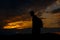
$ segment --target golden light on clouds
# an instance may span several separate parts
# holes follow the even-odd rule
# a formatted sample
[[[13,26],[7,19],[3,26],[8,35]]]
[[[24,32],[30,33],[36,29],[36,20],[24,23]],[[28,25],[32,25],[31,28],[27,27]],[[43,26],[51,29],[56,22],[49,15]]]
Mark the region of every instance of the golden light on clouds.
[[[23,29],[28,28],[32,28],[32,18],[31,17],[29,18],[26,17],[25,19],[26,14],[25,16],[18,16],[12,17],[7,20],[5,20],[3,21],[7,23],[4,27],[3,25],[3,29]]]
[[[50,5],[45,8],[47,9],[42,9],[41,11],[42,13],[40,17],[38,18],[45,18],[41,20],[44,22],[43,23],[43,27],[46,28],[60,28],[60,13],[56,12],[58,13],[52,13],[52,11],[57,9],[60,8],[60,1],[58,0],[57,1]]]
[[[60,20],[59,22],[60,18],[60,15],[59,17],[60,13],[52,14],[54,13],[43,13],[41,17],[45,19],[42,19],[44,28],[60,28],[60,22],[59,24]]]
[[[7,24],[7,25],[2,28],[6,29],[13,29],[11,28],[19,29],[30,28],[32,28],[32,21],[15,21],[17,22],[12,22]]]

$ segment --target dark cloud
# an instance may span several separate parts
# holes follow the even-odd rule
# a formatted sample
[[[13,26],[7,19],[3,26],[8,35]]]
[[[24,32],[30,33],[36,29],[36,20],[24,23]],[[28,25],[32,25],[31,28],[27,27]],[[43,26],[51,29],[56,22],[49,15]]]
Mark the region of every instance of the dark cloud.
[[[0,18],[3,18],[1,19],[5,18],[4,19],[10,17],[10,16],[14,16],[23,14],[24,12],[27,13],[24,11],[28,11],[28,9],[32,7],[32,9],[35,8],[34,10],[39,10],[39,8],[44,7],[49,4],[49,5],[55,1],[53,0],[47,0],[49,1],[43,0],[0,0],[0,16],[4,16]]]
[[[24,6],[24,7],[30,5],[36,5],[34,6],[38,5],[36,6],[46,5],[50,3],[50,4],[54,2],[56,0],[47,0],[49,1],[45,0],[0,0],[0,9],[14,9],[19,6],[21,7]]]
[[[18,6],[18,1],[16,0],[0,0],[0,9],[12,9],[16,8],[17,4]]]
[[[54,9],[52,12],[53,14],[58,13],[60,13],[60,8],[56,8],[58,9]]]

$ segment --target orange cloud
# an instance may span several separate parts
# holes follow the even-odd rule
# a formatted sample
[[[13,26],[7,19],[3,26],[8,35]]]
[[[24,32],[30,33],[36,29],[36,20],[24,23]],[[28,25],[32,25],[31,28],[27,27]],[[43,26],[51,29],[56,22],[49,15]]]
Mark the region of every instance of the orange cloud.
[[[18,16],[14,17],[8,20],[6,20],[4,21],[8,23],[2,28],[5,29],[14,29],[12,28],[18,29],[31,28],[32,28],[32,18],[27,18],[25,19],[21,17],[23,16]]]

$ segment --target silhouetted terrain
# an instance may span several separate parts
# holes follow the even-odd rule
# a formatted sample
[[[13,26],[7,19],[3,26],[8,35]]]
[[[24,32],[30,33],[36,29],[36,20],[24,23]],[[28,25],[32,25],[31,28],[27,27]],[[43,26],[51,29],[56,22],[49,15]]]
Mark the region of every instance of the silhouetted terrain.
[[[21,30],[15,29],[6,29],[0,30],[0,35],[13,35],[24,34],[32,34],[32,29],[30,28],[28,29],[21,29],[23,30],[19,29]]]

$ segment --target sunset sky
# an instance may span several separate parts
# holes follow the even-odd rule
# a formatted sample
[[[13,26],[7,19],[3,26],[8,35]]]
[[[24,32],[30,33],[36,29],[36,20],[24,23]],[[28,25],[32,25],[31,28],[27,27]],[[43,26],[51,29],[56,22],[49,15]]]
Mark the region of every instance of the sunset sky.
[[[22,28],[32,28],[32,27],[30,27],[32,24],[31,24],[33,22],[31,21],[31,16],[30,15],[29,12],[31,10],[33,9],[35,13],[38,13],[36,14],[39,18],[45,18],[45,19],[42,19],[44,25],[43,26],[44,26],[44,28],[56,28],[60,26],[58,23],[60,19],[60,16],[59,16],[60,15],[59,13],[54,14],[51,12],[48,13],[44,11],[44,10],[48,10],[46,8],[47,8],[53,4],[56,0],[0,0],[0,26],[5,27],[5,28],[9,28],[9,27],[14,25],[14,27],[11,28],[13,28],[17,26],[17,24],[20,24],[18,22],[24,21],[24,22],[22,22],[24,25],[23,27],[21,25],[18,25],[21,26]],[[43,10],[42,14],[39,13],[40,11]],[[13,25],[9,25],[13,23]],[[19,27],[17,29],[21,29]],[[28,21],[26,22],[26,21]],[[16,26],[15,25],[16,24]],[[54,8],[54,7],[53,8]],[[50,8],[51,9],[51,8]],[[43,10],[44,9],[44,10]],[[27,25],[28,24],[28,25]],[[30,25],[29,24],[30,24]],[[28,26],[29,25],[29,26]],[[55,26],[55,27],[54,26]]]
[[[40,10],[42,9],[40,8],[45,8],[47,6],[52,4],[55,0],[47,0],[49,1],[43,0],[0,0],[0,15],[1,19],[0,17],[2,23],[3,22],[5,21],[3,20],[10,20],[14,17],[16,16],[20,16],[26,14],[27,14],[27,16],[24,16],[27,17],[31,17],[29,16],[28,15],[29,15],[29,11],[30,9],[34,9],[35,13],[36,12]],[[4,23],[1,24],[4,25]],[[14,19],[13,21],[15,21]],[[5,22],[5,24],[6,24],[6,23]],[[24,17],[23,17],[23,18],[24,18]]]

